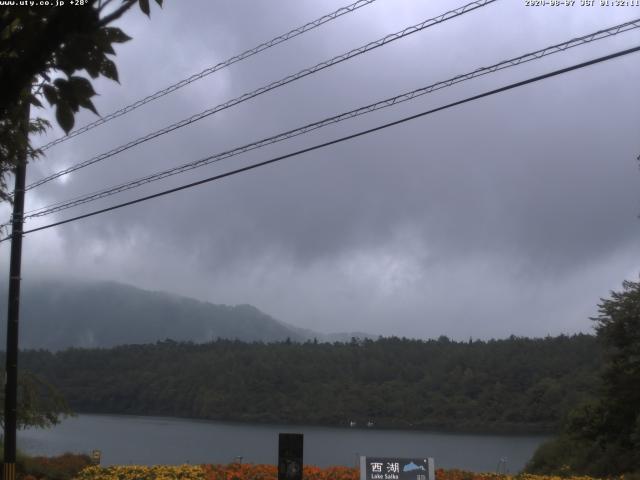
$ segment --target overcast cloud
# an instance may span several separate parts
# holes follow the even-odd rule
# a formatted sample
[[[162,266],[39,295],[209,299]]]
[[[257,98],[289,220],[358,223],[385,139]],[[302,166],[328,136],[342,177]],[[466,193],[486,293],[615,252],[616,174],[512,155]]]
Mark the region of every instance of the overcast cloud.
[[[249,303],[288,323],[324,332],[360,330],[374,334],[434,337],[444,334],[459,339],[588,332],[599,299],[627,279],[637,279],[640,268],[640,173],[636,159],[640,151],[640,53],[494,96],[254,171],[132,207],[27,236],[24,245],[25,278],[52,275],[108,279],[226,304]],[[640,16],[640,7],[526,7],[522,0],[502,0],[268,93],[28,193],[28,209],[62,200],[201,157]],[[167,0],[164,9],[153,9],[151,21],[136,10],[118,25],[135,39],[117,49],[121,85],[106,81],[96,83],[98,110],[104,114],[343,5],[347,1],[245,0],[232,2]],[[378,0],[372,5],[208,77],[147,106],[49,150],[47,157],[30,167],[29,181],[36,179],[350,49],[463,4],[445,0]],[[445,89],[404,104],[88,205],[28,224],[32,227],[207,176],[396,119],[514,81],[640,44],[640,32],[635,31]],[[90,114],[81,114],[78,126],[94,119]],[[9,245],[0,247],[6,260]],[[48,139],[61,135],[55,127]]]

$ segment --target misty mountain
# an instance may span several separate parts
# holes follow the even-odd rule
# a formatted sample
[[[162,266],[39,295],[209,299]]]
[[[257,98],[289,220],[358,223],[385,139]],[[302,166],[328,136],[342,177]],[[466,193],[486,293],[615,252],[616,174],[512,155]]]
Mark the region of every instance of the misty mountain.
[[[267,342],[282,341],[288,338],[294,341],[303,341],[316,338],[320,341],[343,341],[362,334],[340,334],[326,335],[288,325],[275,319],[250,305],[227,306],[204,302],[163,292],[149,291],[115,282],[40,280],[23,283],[21,295],[20,349],[35,349],[60,350],[70,347],[105,348],[126,344],[152,343],[167,339],[181,341],[206,342],[220,338]],[[0,340],[4,346],[6,335],[6,318],[7,286],[5,282],[0,288],[0,307],[4,321],[0,330]]]

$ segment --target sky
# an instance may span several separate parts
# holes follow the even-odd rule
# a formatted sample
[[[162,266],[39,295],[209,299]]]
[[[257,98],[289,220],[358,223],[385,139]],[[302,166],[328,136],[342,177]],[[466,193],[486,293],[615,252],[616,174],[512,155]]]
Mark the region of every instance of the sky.
[[[371,334],[429,338],[445,335],[457,339],[590,333],[598,301],[640,273],[640,168],[640,52],[466,104],[245,173],[140,204],[25,236],[23,279],[47,277],[116,281],[222,304],[251,304],[287,323],[321,332],[360,331]],[[282,87],[28,192],[27,211],[203,157],[638,17],[640,7],[528,6],[521,0],[500,0]],[[278,35],[347,4],[347,0],[286,0],[188,1],[166,0],[162,10],[154,4],[150,20],[136,9],[116,23],[134,40],[116,47],[120,84],[104,79],[95,82],[97,110],[104,115]],[[28,166],[28,183],[337,55],[465,4],[448,0],[377,0],[372,4],[196,82],[135,111],[48,150],[46,157]],[[31,228],[223,172],[347,135],[514,82],[640,44],[639,29],[447,88],[408,102],[77,208],[28,222]],[[47,135],[33,140],[38,146],[63,134],[56,125]],[[96,118],[86,111],[77,117],[79,127]],[[7,241],[0,246],[4,266],[8,263]]]

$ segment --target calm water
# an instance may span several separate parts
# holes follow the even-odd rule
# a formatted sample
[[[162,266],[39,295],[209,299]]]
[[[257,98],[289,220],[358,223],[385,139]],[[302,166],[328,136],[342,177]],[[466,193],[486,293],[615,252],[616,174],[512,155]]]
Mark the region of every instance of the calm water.
[[[18,435],[18,448],[29,453],[51,455],[67,452],[89,452],[93,449],[102,450],[102,464],[141,464],[228,463],[241,455],[244,462],[277,464],[278,432],[304,433],[304,462],[318,466],[337,465],[355,466],[357,455],[414,457],[430,456],[435,458],[436,467],[459,468],[476,471],[495,471],[501,458],[506,458],[509,471],[515,472],[521,469],[545,436],[511,436],[451,434],[362,429],[342,429],[317,427],[263,426],[167,418],[109,415],[81,415],[64,421],[53,429],[20,431]]]

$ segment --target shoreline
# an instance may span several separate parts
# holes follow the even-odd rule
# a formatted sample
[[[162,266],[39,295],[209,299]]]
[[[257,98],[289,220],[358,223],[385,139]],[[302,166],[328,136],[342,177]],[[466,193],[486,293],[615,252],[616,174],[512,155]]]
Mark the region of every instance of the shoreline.
[[[346,425],[277,421],[262,421],[254,419],[246,420],[222,418],[207,418],[183,416],[132,413],[76,411],[70,418],[77,416],[97,416],[172,421],[219,424],[241,427],[260,427],[271,428],[279,426],[286,427],[303,427],[316,429],[331,429],[349,431],[377,431],[425,434],[432,433],[437,434],[464,435],[473,436],[528,437],[534,436],[549,437],[557,433],[557,430],[541,428],[535,429],[527,429],[523,427],[509,428],[496,428],[492,429],[453,427],[439,427],[435,426],[426,428],[379,425],[368,427],[359,424],[353,427]]]

